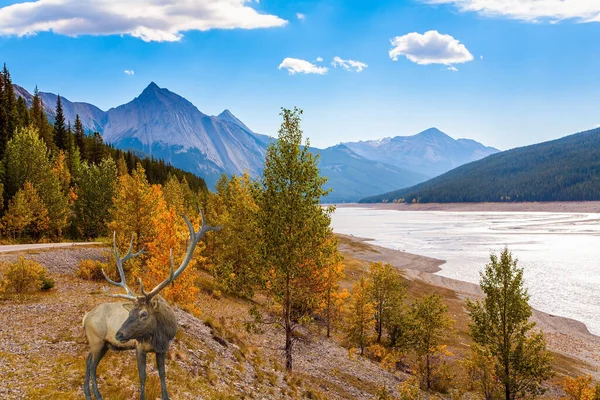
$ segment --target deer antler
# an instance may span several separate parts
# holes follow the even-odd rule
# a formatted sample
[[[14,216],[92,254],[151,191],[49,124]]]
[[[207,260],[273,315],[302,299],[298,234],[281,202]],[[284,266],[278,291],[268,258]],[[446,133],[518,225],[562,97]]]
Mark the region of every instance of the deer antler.
[[[147,294],[144,289],[142,282],[140,278],[140,288],[147,301],[148,301],[177,278],[185,269],[191,260],[196,246],[205,234],[210,231],[220,231],[222,227],[220,224],[218,227],[212,227],[207,225],[201,209],[199,207],[199,211],[201,219],[201,229],[196,233],[192,224],[187,217],[188,216],[182,215],[188,227],[190,234],[190,241],[188,245],[184,259],[178,268],[174,271],[174,261],[172,252],[172,248],[170,251],[170,273],[169,277],[159,284]]]
[[[116,236],[116,232],[114,232],[113,239],[113,243],[114,249],[117,268],[120,276],[120,282],[116,282],[109,278],[103,268],[101,271],[105,279],[111,284],[115,286],[120,287],[126,291],[126,294],[110,294],[105,288],[105,293],[109,296],[114,297],[123,298],[131,300],[136,300],[137,296],[133,292],[127,285],[125,275],[123,268],[123,263],[129,259],[137,256],[144,253],[144,249],[143,249],[136,253],[132,253],[134,237],[132,233],[129,249],[126,255],[122,258],[120,258],[119,253],[117,246]]]

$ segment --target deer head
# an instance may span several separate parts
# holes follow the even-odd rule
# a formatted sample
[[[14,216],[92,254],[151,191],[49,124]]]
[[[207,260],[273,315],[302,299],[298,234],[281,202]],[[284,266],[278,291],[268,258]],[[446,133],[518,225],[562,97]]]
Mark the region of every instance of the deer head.
[[[123,268],[123,262],[144,252],[143,249],[136,253],[132,253],[133,241],[132,237],[128,253],[120,259],[116,243],[116,233],[114,247],[117,267],[121,282],[116,282],[111,279],[102,271],[103,275],[109,283],[125,290],[126,294],[116,294],[106,293],[110,296],[127,299],[133,301],[129,303],[123,303],[123,307],[129,312],[128,317],[116,334],[115,338],[121,342],[126,342],[132,339],[143,341],[151,340],[154,347],[161,347],[155,351],[162,351],[164,346],[168,346],[168,342],[175,334],[177,324],[173,313],[167,311],[168,305],[160,296],[156,297],[161,291],[176,279],[184,271],[191,260],[195,249],[198,243],[207,232],[220,230],[222,226],[212,227],[207,225],[200,209],[202,224],[197,233],[186,215],[183,216],[189,230],[190,238],[185,255],[179,267],[175,268],[172,250],[170,250],[170,275],[150,291],[146,293],[141,277],[139,281],[141,296],[136,295],[127,285]],[[166,338],[166,342],[160,338]]]

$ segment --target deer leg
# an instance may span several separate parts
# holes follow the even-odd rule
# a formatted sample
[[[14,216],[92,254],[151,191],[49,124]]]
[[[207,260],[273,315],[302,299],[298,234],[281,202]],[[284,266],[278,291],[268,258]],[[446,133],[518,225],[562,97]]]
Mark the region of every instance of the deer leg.
[[[159,374],[161,385],[161,389],[162,393],[161,400],[169,400],[166,383],[166,376],[165,365],[166,353],[156,353],[156,359],[157,367]]]
[[[139,377],[140,383],[140,400],[145,400],[145,393],[146,371],[146,352],[140,349],[136,349],[136,354],[138,370]]]
[[[92,390],[97,400],[102,400],[102,397],[98,389],[97,381],[96,377],[97,367],[99,363],[106,353],[108,348],[105,344],[98,353],[92,353],[91,363],[90,368],[91,377],[92,381]]]
[[[90,352],[87,357],[86,360],[86,368],[84,385],[83,389],[86,400],[92,400],[92,399],[89,386],[90,376],[90,372],[92,360],[92,353]]]

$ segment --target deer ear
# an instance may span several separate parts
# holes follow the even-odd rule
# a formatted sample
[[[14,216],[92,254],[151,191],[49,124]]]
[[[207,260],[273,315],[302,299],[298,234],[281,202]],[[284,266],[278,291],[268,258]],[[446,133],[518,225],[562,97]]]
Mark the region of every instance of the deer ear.
[[[128,313],[130,311],[135,307],[135,304],[133,303],[124,303],[122,304],[126,311],[127,309]]]
[[[153,298],[151,301],[151,306],[155,312],[156,311],[157,311],[159,307],[159,299],[157,298]]]

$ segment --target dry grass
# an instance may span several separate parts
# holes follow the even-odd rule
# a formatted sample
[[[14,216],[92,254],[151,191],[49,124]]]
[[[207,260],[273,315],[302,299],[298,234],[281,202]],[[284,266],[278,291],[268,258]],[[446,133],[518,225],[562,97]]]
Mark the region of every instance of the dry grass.
[[[178,310],[178,318],[182,327],[172,345],[167,362],[167,383],[172,399],[231,399],[235,398],[262,399],[287,398],[332,399],[373,398],[382,385],[392,389],[406,376],[400,373],[391,374],[374,363],[359,357],[350,358],[347,351],[339,346],[343,336],[339,332],[333,341],[306,332],[308,343],[299,343],[295,356],[295,374],[287,375],[282,368],[283,354],[276,349],[284,343],[281,332],[271,331],[252,335],[245,331],[245,323],[250,320],[248,311],[253,304],[230,296],[214,296],[215,285],[209,274],[201,274],[197,283],[201,290],[196,307],[202,311],[198,318]],[[8,297],[0,302],[0,398],[21,399],[81,399],[87,346],[81,325],[82,316],[97,304],[108,300],[101,293],[102,284],[78,279],[74,275],[77,265],[76,257],[70,257],[67,267],[57,259],[40,254],[47,263],[57,263],[48,267],[57,285],[52,291],[19,299]],[[137,398],[139,387],[134,352],[109,353],[100,364],[98,373],[100,390],[107,400]],[[420,281],[406,280],[409,301],[426,294],[437,293],[445,300],[456,323],[456,334],[448,340],[449,350],[458,357],[466,352],[470,343],[464,302],[454,291],[433,286]],[[346,277],[340,285],[350,290],[353,284],[368,273],[369,263],[345,255]],[[584,367],[579,361],[557,354],[554,365],[559,375],[555,383],[565,374],[574,374]],[[160,387],[153,356],[148,357],[147,399],[160,397]],[[257,305],[265,300],[257,297]],[[82,258],[90,258],[89,251]]]

